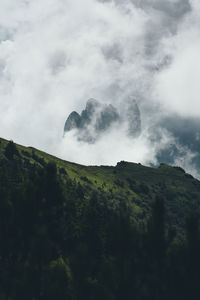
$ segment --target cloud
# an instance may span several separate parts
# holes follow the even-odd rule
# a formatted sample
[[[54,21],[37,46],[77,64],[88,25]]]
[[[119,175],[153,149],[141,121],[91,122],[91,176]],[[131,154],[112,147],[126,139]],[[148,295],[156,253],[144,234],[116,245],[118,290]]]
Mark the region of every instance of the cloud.
[[[61,157],[65,158],[67,155],[71,161],[81,163],[83,162],[88,165],[99,163],[97,164],[114,165],[121,160],[133,161],[136,162],[142,162],[148,164],[151,162],[156,161],[154,156],[154,152],[150,147],[151,145],[149,140],[146,136],[147,132],[143,132],[143,134],[137,139],[135,143],[127,137],[125,132],[125,128],[121,129],[117,128],[113,128],[108,132],[106,132],[104,136],[98,140],[95,144],[91,144],[80,142],[73,138],[73,132],[69,133],[65,139],[63,139],[60,148]]]
[[[91,0],[42,0],[1,0],[0,5],[0,115],[1,119],[0,136],[7,138],[26,145],[31,145],[66,159],[89,164],[113,164],[122,159],[150,164],[158,162],[158,153],[167,147],[170,142],[179,147],[185,147],[178,141],[174,130],[170,129],[161,122],[164,118],[175,113],[183,118],[199,117],[199,90],[198,81],[200,70],[198,55],[200,49],[199,26],[200,6],[197,0],[144,0],[105,1]],[[136,98],[141,110],[143,133],[138,139],[130,140],[124,133],[123,128],[112,129],[93,146],[77,142],[72,133],[64,139],[62,138],[64,124],[69,113],[74,110],[83,111],[87,99],[96,98],[107,104],[110,103],[117,107],[125,106],[129,98]],[[189,166],[191,160],[185,155],[185,159]],[[197,148],[190,150],[192,158]],[[159,139],[155,129],[159,130]]]
[[[172,111],[184,116],[189,116],[200,117],[200,88],[199,84],[200,72],[200,63],[199,58],[200,48],[199,31],[189,28],[185,31],[176,36],[174,40],[170,42],[170,54],[173,58],[173,60],[169,67],[165,69],[156,76],[155,83],[155,94],[158,100],[168,108]]]

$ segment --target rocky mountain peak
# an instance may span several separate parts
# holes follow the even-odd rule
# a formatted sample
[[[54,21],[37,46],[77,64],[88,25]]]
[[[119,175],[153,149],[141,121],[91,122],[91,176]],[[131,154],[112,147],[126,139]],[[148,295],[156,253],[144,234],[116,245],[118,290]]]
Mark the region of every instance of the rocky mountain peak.
[[[116,107],[111,104],[105,104],[101,103],[95,99],[91,98],[86,102],[86,106],[84,110],[79,115],[75,110],[70,114],[67,119],[64,128],[64,134],[72,130],[76,129],[76,135],[79,140],[90,143],[94,143],[103,133],[116,124],[121,125],[121,126],[126,123],[127,130],[127,134],[132,137],[135,137],[139,135],[141,131],[141,120],[140,111],[136,101],[134,100],[129,101],[122,112],[119,112]]]

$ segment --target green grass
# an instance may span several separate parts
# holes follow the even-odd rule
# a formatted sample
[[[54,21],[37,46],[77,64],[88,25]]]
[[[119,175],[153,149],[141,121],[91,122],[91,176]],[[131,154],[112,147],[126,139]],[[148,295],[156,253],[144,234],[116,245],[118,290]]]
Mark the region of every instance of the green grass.
[[[190,175],[185,173],[182,169],[162,164],[157,168],[146,167],[140,164],[125,162],[118,163],[117,166],[86,166],[66,161],[31,147],[27,147],[20,145],[16,145],[22,161],[28,160],[31,164],[37,164],[43,167],[39,160],[42,159],[47,163],[52,161],[56,163],[58,172],[63,168],[70,179],[80,183],[89,192],[97,192],[106,194],[109,199],[113,199],[117,204],[118,199],[123,199],[134,213],[134,218],[137,219],[147,218],[153,202],[157,194],[161,194],[166,198],[167,217],[172,225],[183,228],[185,222],[182,216],[186,216],[191,209],[199,209],[200,205],[200,182]],[[0,159],[5,158],[4,153],[8,141],[4,139],[0,139]]]

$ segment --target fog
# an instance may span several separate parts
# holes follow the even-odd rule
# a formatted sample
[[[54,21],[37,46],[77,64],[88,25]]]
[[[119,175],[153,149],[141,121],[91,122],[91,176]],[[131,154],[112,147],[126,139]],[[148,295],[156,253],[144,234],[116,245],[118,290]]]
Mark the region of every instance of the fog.
[[[199,178],[200,114],[200,86],[198,81],[200,77],[200,3],[196,0],[170,0],[166,1],[156,0],[117,0],[113,1],[81,0],[1,0],[0,5],[0,115],[1,121],[0,136],[28,146],[33,146],[64,159],[84,164],[115,164],[122,159],[154,166],[162,161],[181,166]],[[73,131],[63,137],[63,128],[68,115],[75,110],[80,113],[84,108],[88,98],[94,98],[103,103],[110,103],[119,109],[131,98],[136,99],[141,112],[142,132],[139,137],[131,139],[125,133],[123,126],[112,127],[93,144],[78,141]]]

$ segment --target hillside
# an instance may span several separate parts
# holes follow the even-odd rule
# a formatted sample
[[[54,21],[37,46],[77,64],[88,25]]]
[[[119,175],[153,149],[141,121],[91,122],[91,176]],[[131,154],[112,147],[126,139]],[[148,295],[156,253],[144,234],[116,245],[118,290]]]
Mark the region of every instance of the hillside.
[[[189,174],[185,173],[184,169],[177,167],[173,167],[163,164],[158,168],[147,167],[140,164],[126,162],[122,161],[115,166],[86,166],[65,161],[41,151],[31,147],[25,147],[20,145],[16,145],[19,152],[19,156],[15,156],[15,160],[19,160],[24,169],[28,169],[29,165],[36,165],[42,168],[49,162],[54,162],[57,167],[57,171],[63,178],[69,178],[74,181],[81,184],[86,194],[90,194],[93,192],[101,193],[110,199],[114,199],[116,205],[122,200],[126,201],[127,205],[129,205],[134,219],[139,223],[145,223],[151,210],[152,204],[155,199],[156,195],[161,195],[165,198],[165,202],[167,213],[167,223],[177,228],[178,232],[183,231],[185,224],[185,219],[190,211],[200,208],[200,182]],[[0,138],[0,160],[5,158],[4,150],[9,141]]]
[[[85,166],[65,161],[33,148],[18,145],[0,138],[0,300],[69,300],[121,300],[126,299],[147,300],[162,299],[183,300],[200,294],[199,283],[200,257],[200,233],[199,224],[200,182],[180,168],[162,164],[158,169],[122,161],[115,166]]]

